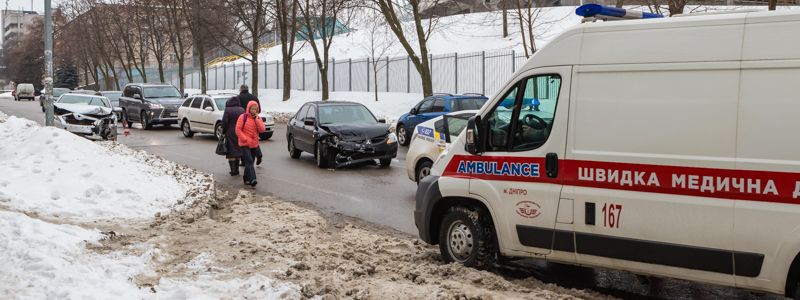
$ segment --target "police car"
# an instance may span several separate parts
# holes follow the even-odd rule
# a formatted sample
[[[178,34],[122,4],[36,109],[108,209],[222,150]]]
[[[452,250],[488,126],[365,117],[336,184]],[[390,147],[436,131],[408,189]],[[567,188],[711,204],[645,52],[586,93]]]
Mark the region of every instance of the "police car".
[[[417,182],[426,176],[430,174],[430,169],[434,162],[445,149],[449,143],[444,132],[450,132],[450,136],[456,137],[462,132],[466,125],[468,119],[476,114],[478,110],[468,110],[450,113],[446,115],[435,118],[417,125],[411,139],[410,145],[406,157],[407,169],[407,173],[410,180]]]
[[[537,52],[468,123],[467,128],[433,164],[430,175],[420,181],[416,195],[415,221],[421,240],[439,246],[443,260],[478,267],[496,262],[497,258],[543,258],[553,262],[624,270],[638,274],[678,278],[800,298],[800,151],[797,85],[800,74],[800,12],[750,12],[594,23],[637,15],[621,9],[590,6],[590,10],[609,11],[609,15],[586,13],[583,6],[577,10],[589,21],[566,31]],[[523,99],[538,99],[538,109],[523,108]]]

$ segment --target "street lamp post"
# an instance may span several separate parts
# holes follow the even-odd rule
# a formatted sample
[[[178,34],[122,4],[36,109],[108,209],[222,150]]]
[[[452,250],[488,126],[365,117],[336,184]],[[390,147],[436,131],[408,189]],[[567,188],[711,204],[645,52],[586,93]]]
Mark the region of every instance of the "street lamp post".
[[[45,0],[44,38],[45,42],[45,77],[44,81],[45,91],[45,122],[46,126],[54,126],[54,112],[52,95],[53,87],[53,35],[52,12],[52,0]]]

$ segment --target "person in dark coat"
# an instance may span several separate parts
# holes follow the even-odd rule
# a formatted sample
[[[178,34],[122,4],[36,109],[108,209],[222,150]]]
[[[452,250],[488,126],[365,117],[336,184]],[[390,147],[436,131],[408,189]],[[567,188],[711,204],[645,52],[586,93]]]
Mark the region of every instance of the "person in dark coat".
[[[240,105],[242,109],[246,109],[249,102],[254,101],[259,105],[259,109],[261,108],[260,104],[259,99],[249,92],[249,87],[245,84],[244,84],[240,86],[240,93],[237,97],[239,100]]]
[[[245,109],[240,106],[238,97],[231,97],[226,103],[226,104],[222,120],[222,128],[226,138],[226,146],[228,154],[226,156],[231,170],[229,175],[234,176],[239,175],[239,162],[243,154],[242,150],[239,145],[238,138],[236,134],[236,123],[240,116],[245,113]]]

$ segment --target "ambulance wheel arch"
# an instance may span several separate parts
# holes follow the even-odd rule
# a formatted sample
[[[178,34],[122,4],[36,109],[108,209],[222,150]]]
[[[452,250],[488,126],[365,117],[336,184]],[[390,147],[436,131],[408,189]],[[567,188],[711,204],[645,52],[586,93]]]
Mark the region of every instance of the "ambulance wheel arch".
[[[496,245],[496,249],[500,249],[499,241],[496,239],[497,233],[497,224],[494,216],[484,201],[478,200],[473,198],[461,197],[444,197],[435,202],[432,207],[429,222],[429,227],[428,232],[431,239],[431,244],[435,245],[440,243],[439,236],[442,224],[451,208],[458,207],[463,207],[475,211],[483,217],[489,218],[488,219]]]
[[[786,279],[785,290],[785,296],[792,298],[796,300],[800,300],[800,252],[795,257],[789,268],[788,274]]]

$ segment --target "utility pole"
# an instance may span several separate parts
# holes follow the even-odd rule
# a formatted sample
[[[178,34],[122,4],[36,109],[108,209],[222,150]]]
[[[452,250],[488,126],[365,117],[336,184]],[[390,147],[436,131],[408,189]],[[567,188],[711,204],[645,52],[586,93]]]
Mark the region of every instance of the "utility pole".
[[[52,12],[52,0],[45,0],[44,38],[45,42],[45,77],[44,81],[45,91],[45,108],[46,112],[45,117],[45,122],[46,126],[54,126],[54,111],[52,95],[53,87],[53,35]]]

